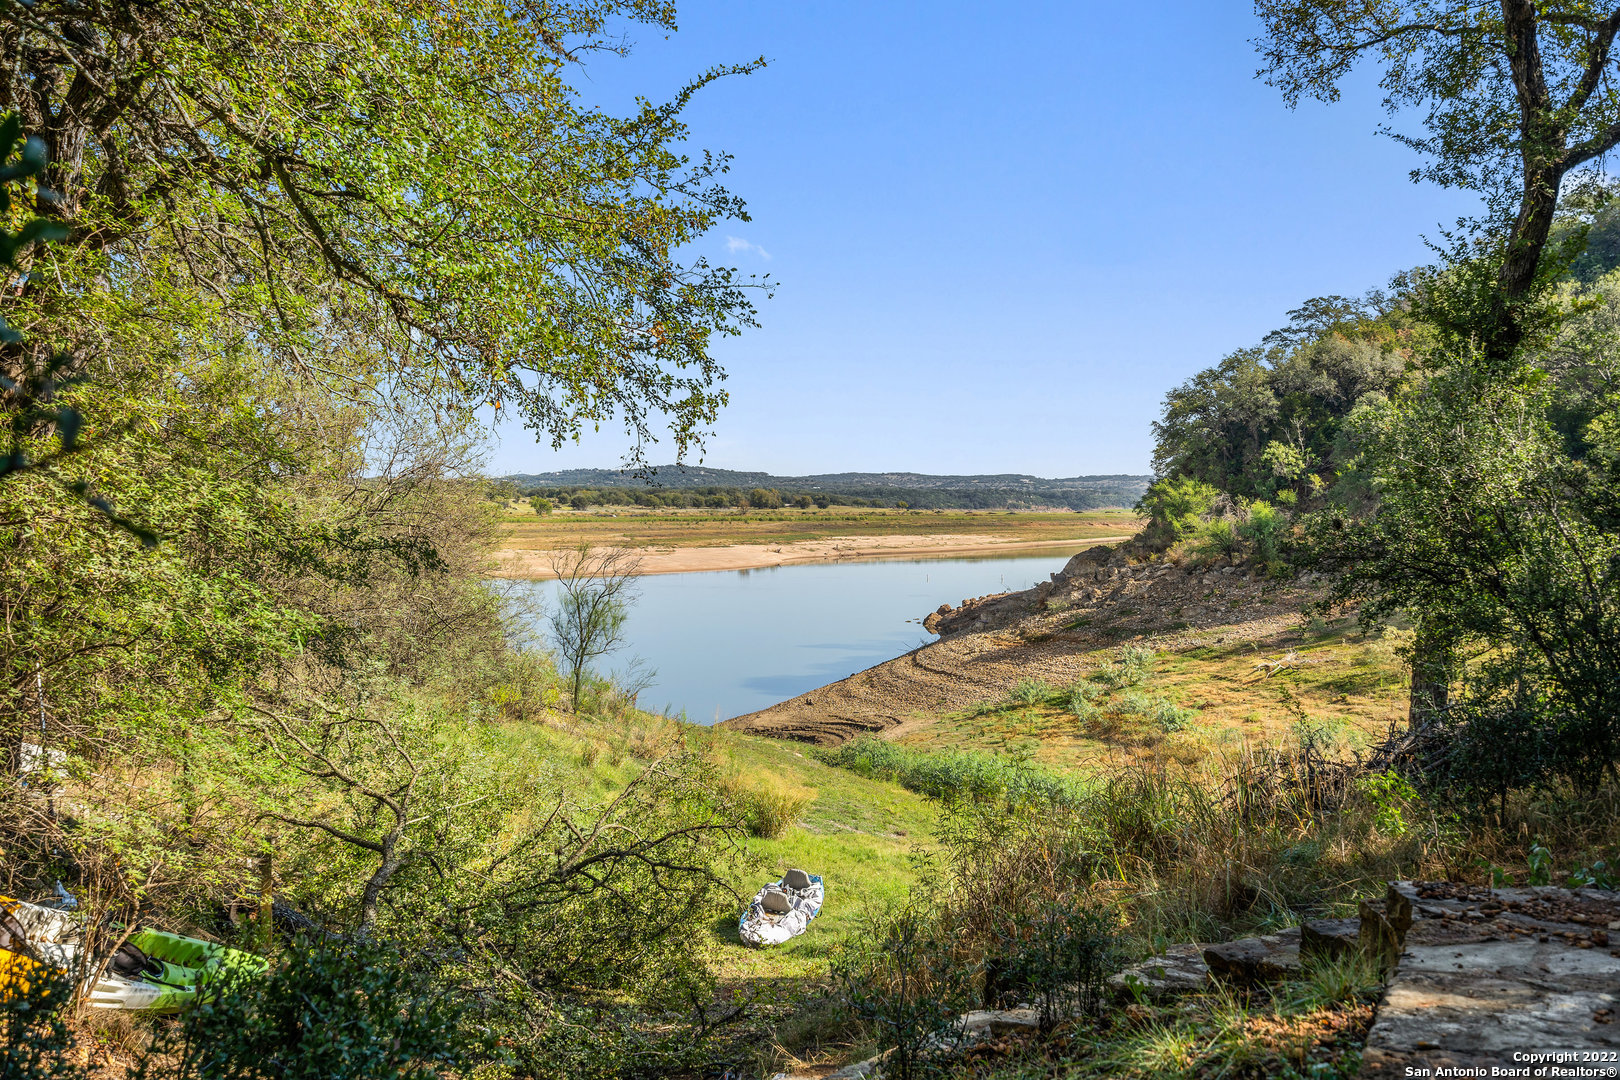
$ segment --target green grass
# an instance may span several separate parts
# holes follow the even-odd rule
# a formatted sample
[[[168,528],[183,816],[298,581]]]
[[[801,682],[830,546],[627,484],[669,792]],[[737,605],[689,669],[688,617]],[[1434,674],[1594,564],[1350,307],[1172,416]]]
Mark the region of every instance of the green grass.
[[[1079,793],[1070,780],[1012,757],[971,750],[916,751],[872,736],[863,736],[832,749],[816,752],[821,761],[869,778],[895,781],[908,790],[949,804],[964,801],[1050,805],[1072,803]],[[1040,718],[1033,712],[1020,712],[1013,717],[1016,731],[1030,733]]]
[[[751,839],[747,846],[758,861],[731,884],[745,899],[790,866],[823,876],[828,894],[822,911],[806,933],[780,946],[758,951],[742,944],[736,933],[736,914],[715,922],[715,963],[723,981],[771,979],[822,980],[832,952],[888,906],[905,900],[917,877],[910,858],[915,849],[931,847],[937,811],[926,799],[886,781],[864,778],[813,760],[807,746],[710,730],[710,752],[756,782],[779,782],[814,789],[814,798],[801,820],[777,840]]]
[[[809,747],[692,725],[636,712],[623,718],[595,720],[554,715],[545,722],[508,722],[494,727],[496,752],[583,802],[606,802],[649,762],[681,741],[715,762],[725,780],[741,789],[783,790],[805,797],[807,804],[796,822],[774,840],[750,836],[728,880],[741,900],[711,925],[714,964],[723,984],[784,979],[822,981],[830,955],[870,918],[906,898],[917,877],[910,858],[917,849],[931,847],[939,808],[923,797],[884,780],[865,778],[815,761]],[[824,910],[803,936],[767,950],[750,949],[737,936],[736,921],[743,904],[764,884],[793,866],[822,876],[828,892]]]

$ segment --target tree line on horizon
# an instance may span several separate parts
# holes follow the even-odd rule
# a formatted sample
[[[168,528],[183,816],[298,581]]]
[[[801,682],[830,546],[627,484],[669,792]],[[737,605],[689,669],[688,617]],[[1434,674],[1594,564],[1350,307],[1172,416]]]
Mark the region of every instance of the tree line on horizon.
[[[552,505],[569,505],[581,510],[595,506],[623,506],[724,509],[744,506],[755,509],[854,507],[883,507],[903,509],[1058,510],[1080,511],[1133,505],[1149,485],[1150,477],[1086,478],[1096,483],[1083,491],[1051,482],[1037,482],[1016,488],[991,486],[966,488],[849,484],[832,490],[819,486],[802,487],[779,481],[768,486],[700,484],[667,487],[633,482],[620,484],[547,484],[520,477],[504,477],[489,482],[488,497],[501,501],[543,500]]]

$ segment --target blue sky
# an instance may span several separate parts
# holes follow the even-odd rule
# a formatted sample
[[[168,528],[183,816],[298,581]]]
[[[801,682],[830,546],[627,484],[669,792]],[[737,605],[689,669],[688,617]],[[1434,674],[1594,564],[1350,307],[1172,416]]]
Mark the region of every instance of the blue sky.
[[[637,93],[660,100],[704,67],[766,56],[767,69],[706,88],[688,110],[692,145],[735,155],[727,186],[747,200],[753,221],[720,226],[706,251],[778,282],[776,298],[760,305],[763,328],[718,344],[732,399],[703,455],[706,465],[792,474],[857,470],[1068,475],[1149,471],[1152,422],[1165,390],[1282,323],[1286,311],[1312,295],[1361,292],[1428,258],[1422,239],[1474,208],[1470,197],[1410,182],[1413,154],[1376,131],[1385,118],[1371,72],[1348,83],[1341,103],[1286,109],[1278,93],[1254,78],[1257,24],[1248,3],[1171,0],[1153,4],[1027,3],[1012,10],[985,2],[753,4],[688,0],[672,37],[636,29],[631,57],[593,59],[579,84],[589,101],[624,109]],[[491,447],[492,474],[618,465],[627,442],[608,428],[558,452],[509,427]]]

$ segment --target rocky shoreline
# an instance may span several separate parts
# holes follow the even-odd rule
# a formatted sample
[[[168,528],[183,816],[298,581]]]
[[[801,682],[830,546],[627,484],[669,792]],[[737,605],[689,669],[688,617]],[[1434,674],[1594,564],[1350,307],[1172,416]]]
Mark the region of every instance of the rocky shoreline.
[[[1140,643],[1159,650],[1177,650],[1202,643],[1268,638],[1298,623],[1301,610],[1319,596],[1319,585],[1309,577],[1282,582],[1269,581],[1223,559],[1207,567],[1147,557],[1128,544],[1093,546],[1073,556],[1049,581],[1029,590],[964,599],[959,606],[943,605],[923,622],[940,639],[897,658],[765,709],[725,721],[722,726],[742,733],[831,745],[868,732],[892,734],[919,715],[951,711],[1007,694],[1022,679],[1037,678],[1058,686],[1084,676],[1095,664],[1087,655],[1111,644]]]

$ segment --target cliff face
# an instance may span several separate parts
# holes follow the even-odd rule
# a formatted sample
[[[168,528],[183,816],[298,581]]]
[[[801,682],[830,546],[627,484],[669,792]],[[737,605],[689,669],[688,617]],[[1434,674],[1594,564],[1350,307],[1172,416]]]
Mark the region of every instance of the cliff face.
[[[746,733],[832,745],[864,732],[887,732],[914,721],[1005,696],[1022,679],[1035,678],[1063,686],[1095,670],[1097,649],[1139,640],[1157,649],[1179,649],[1218,627],[1218,641],[1266,638],[1298,622],[1300,611],[1316,594],[1309,580],[1281,584],[1259,579],[1239,567],[1218,564],[1205,568],[1149,560],[1129,545],[1094,547],[1075,556],[1047,582],[1029,590],[964,600],[958,608],[945,605],[925,619],[924,626],[941,638],[900,657],[769,708],[727,721],[722,726]]]

